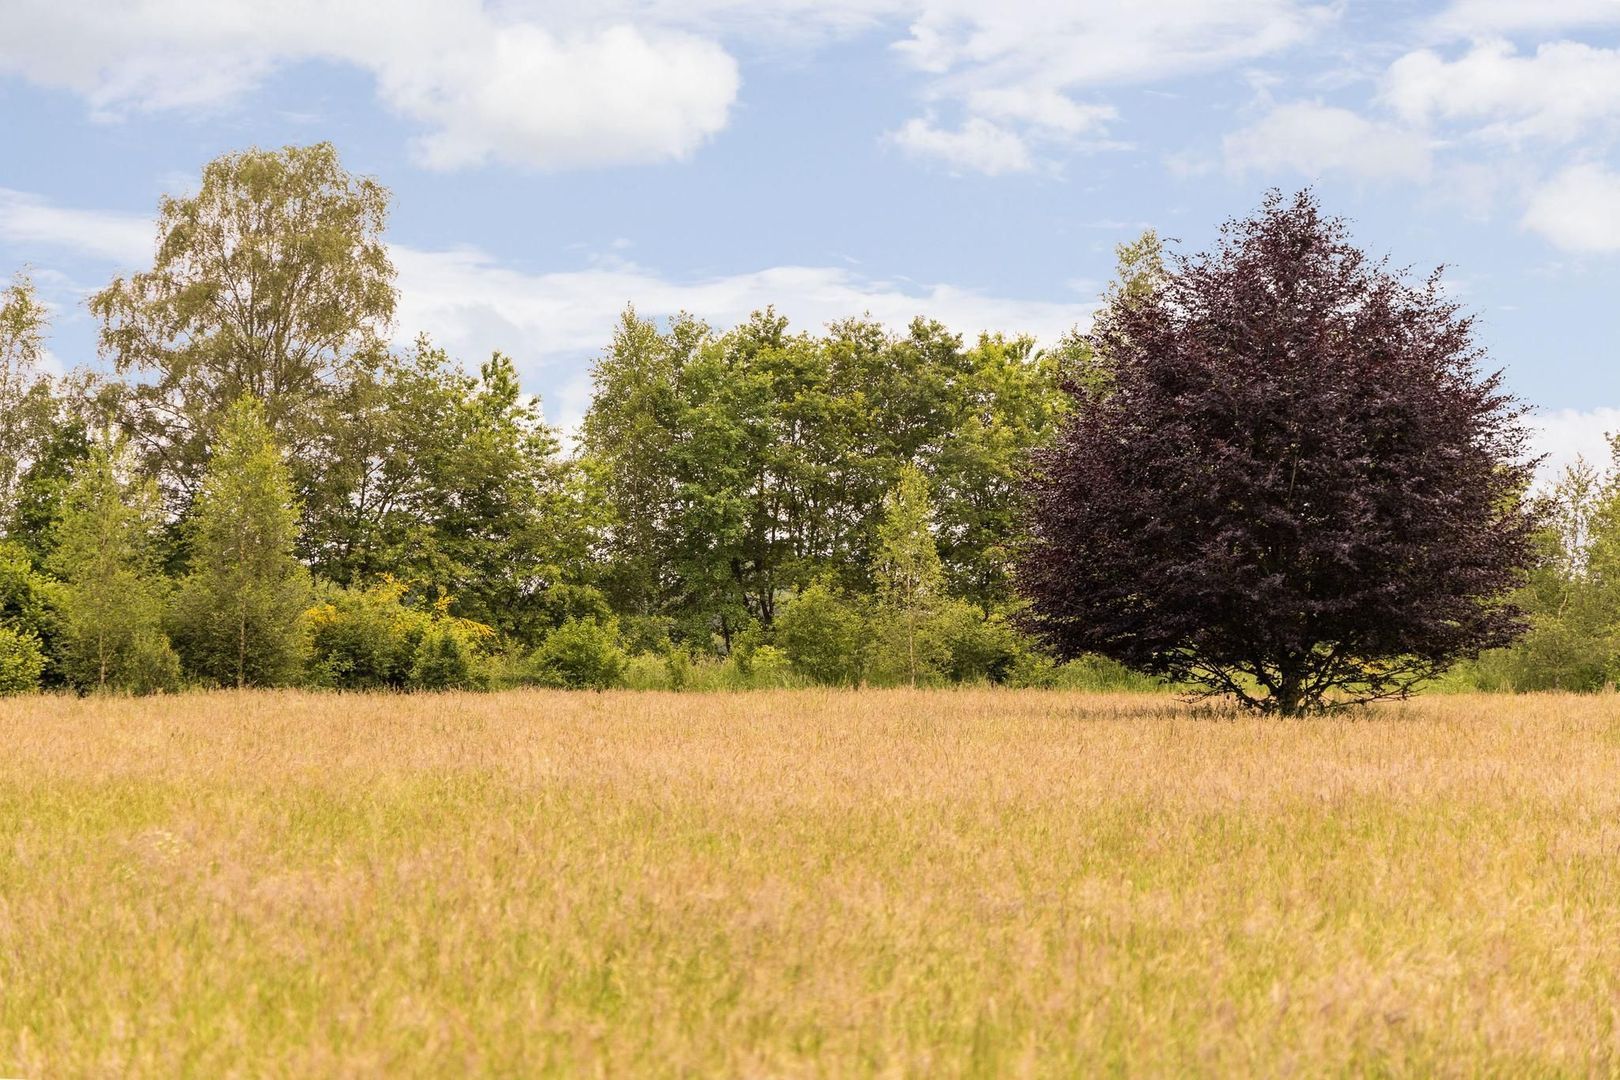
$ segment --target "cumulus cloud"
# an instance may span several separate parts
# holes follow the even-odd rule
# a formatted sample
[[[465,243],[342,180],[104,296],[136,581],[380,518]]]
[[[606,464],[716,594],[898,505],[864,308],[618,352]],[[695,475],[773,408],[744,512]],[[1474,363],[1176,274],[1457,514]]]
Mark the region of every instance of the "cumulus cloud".
[[[934,318],[971,337],[981,331],[1028,333],[1050,343],[1074,326],[1089,324],[1096,303],[1078,296],[1058,300],[1020,299],[942,283],[924,285],[868,277],[846,267],[783,266],[683,281],[624,261],[553,272],[520,271],[477,249],[428,250],[392,243],[399,295],[394,334],[403,345],[422,331],[470,362],[498,349],[515,357],[530,387],[563,404],[558,419],[576,420],[588,388],[582,376],[584,361],[607,343],[617,318],[628,303],[648,316],[663,317],[690,310],[721,328],[743,321],[754,311],[774,304],[800,327],[817,327],[834,320],[866,313],[890,326],[901,327],[918,315]],[[0,189],[0,240],[24,253],[77,254],[127,270],[151,264],[155,223],[143,215],[59,207],[30,194]]]
[[[352,65],[372,74],[382,103],[429,128],[417,145],[424,163],[442,168],[473,164],[495,157],[543,169],[663,160],[686,156],[724,127],[741,83],[736,62],[718,43],[674,28],[571,21],[555,26],[505,16],[477,0],[361,0],[334,6],[315,0],[84,0],[9,0],[0,21],[0,68],[40,84],[75,91],[106,119],[131,110],[217,107],[241,96],[278,68],[310,60]]]
[[[915,70],[928,76],[923,94],[930,111],[889,136],[919,155],[940,157],[961,168],[994,174],[1031,169],[1041,149],[1060,151],[1081,145],[1119,117],[1113,105],[1078,97],[1110,87],[1205,72],[1269,55],[1303,40],[1329,17],[1327,8],[1286,0],[1167,0],[1149,5],[1119,0],[1085,0],[1064,4],[1014,0],[991,4],[962,0],[925,0],[917,5],[907,35],[893,47]],[[960,113],[962,120],[955,128],[938,127],[934,114],[946,108]]]
[[[1522,221],[1524,226],[1540,234],[1558,247],[1574,252],[1599,253],[1620,251],[1620,174],[1593,163],[1582,163],[1564,169],[1537,188],[1532,195]]]
[[[1428,142],[1421,134],[1393,125],[1368,120],[1350,110],[1308,101],[1277,106],[1255,124],[1224,137],[1223,156],[1228,169],[1238,173],[1286,170],[1312,177],[1336,173],[1369,180],[1390,179],[1426,179],[1432,167]]]
[[[238,99],[277,70],[308,60],[351,66],[371,73],[381,102],[427,128],[415,145],[423,163],[447,169],[500,159],[544,169],[665,160],[689,155],[724,128],[740,91],[739,67],[725,43],[816,48],[826,41],[887,28],[897,59],[922,75],[923,127],[902,127],[914,149],[931,145],[959,167],[1008,170],[1012,141],[1059,150],[1093,135],[1115,116],[1111,104],[1085,98],[1108,87],[1204,72],[1266,56],[1303,40],[1332,17],[1332,4],[1307,0],[1075,0],[1061,5],[1038,0],[600,0],[278,0],[8,0],[0,14],[0,71],[78,93],[104,118],[135,110],[218,107]],[[1002,132],[998,153],[980,154],[990,129]]]
[[[1439,120],[1480,123],[1479,136],[1510,141],[1532,138],[1568,142],[1580,137],[1597,124],[1611,125],[1620,111],[1620,51],[1564,41],[1543,44],[1531,55],[1519,55],[1511,44],[1501,40],[1481,43],[1453,62],[1428,49],[1404,55],[1389,68],[1382,93],[1383,99],[1407,122],[1425,124]]]
[[[1610,457],[1608,435],[1620,433],[1620,408],[1601,407],[1588,410],[1567,409],[1546,411],[1528,418],[1534,452],[1546,456],[1539,473],[1543,484],[1555,480],[1564,467],[1574,463],[1579,456],[1596,466],[1606,466]]]
[[[787,266],[683,281],[631,264],[542,273],[518,271],[477,250],[426,251],[395,245],[391,253],[399,273],[400,299],[397,323],[401,340],[425,329],[460,356],[477,357],[495,348],[511,353],[535,385],[568,386],[567,374],[606,344],[614,323],[628,303],[644,315],[661,317],[687,310],[722,328],[742,321],[752,312],[773,305],[799,327],[814,328],[834,320],[866,313],[890,326],[902,327],[918,315],[934,318],[970,337],[983,330],[1030,334],[1051,343],[1075,325],[1088,325],[1096,305],[1087,299],[1037,300],[1000,296],[947,284],[921,285],[870,278],[843,267]],[[562,420],[572,420],[565,399]]]

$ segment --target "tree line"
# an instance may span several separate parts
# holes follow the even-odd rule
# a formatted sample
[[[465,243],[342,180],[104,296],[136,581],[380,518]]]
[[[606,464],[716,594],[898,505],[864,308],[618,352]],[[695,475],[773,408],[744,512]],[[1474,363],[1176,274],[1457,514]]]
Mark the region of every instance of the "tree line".
[[[991,333],[970,342],[923,318],[899,332],[859,317],[806,333],[770,309],[726,329],[686,314],[660,323],[627,309],[593,368],[593,401],[573,442],[547,423],[502,353],[470,370],[426,337],[392,346],[396,286],[385,243],[388,191],[345,171],[330,144],[230,154],[207,165],[195,194],[161,201],[152,268],[113,281],[90,298],[104,363],[55,378],[42,372],[47,313],[22,274],[0,300],[0,688],[153,691],[192,685],[428,689],[532,683],[575,687],[987,682],[1201,687],[1296,708],[1323,686],[1376,695],[1438,678],[1489,686],[1597,688],[1620,674],[1614,547],[1620,531],[1620,482],[1582,465],[1542,503],[1532,503],[1511,403],[1475,371],[1466,322],[1438,298],[1365,264],[1311,201],[1272,202],[1215,257],[1168,259],[1152,233],[1126,248],[1097,326],[1049,345]],[[1289,364],[1283,323],[1317,344],[1335,333],[1389,345],[1374,377],[1353,347]],[[1353,300],[1361,321],[1340,326],[1326,313]],[[1379,501],[1398,486],[1421,514]],[[1259,331],[1237,311],[1270,311]],[[1344,357],[1327,383],[1320,356]]]

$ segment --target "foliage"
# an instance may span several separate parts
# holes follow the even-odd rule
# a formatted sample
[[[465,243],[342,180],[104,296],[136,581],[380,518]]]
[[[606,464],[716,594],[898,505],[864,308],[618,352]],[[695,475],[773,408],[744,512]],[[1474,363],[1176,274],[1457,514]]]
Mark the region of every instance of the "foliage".
[[[57,610],[59,583],[36,569],[26,549],[16,542],[0,539],[0,627],[19,635],[41,649],[46,662],[39,676],[46,686],[61,685],[62,677],[58,666],[50,661],[59,650],[60,621]],[[18,656],[24,654],[30,646],[13,644]]]
[[[1045,442],[1061,405],[1054,365],[1025,339],[982,338],[974,349],[933,321],[917,320],[899,337],[864,319],[832,324],[823,336],[790,333],[785,319],[768,310],[723,334],[688,316],[675,319],[665,332],[627,310],[611,345],[594,369],[595,395],[582,432],[585,451],[599,467],[612,518],[606,525],[603,587],[617,611],[640,616],[666,615],[701,649],[714,631],[724,650],[749,622],[771,627],[779,603],[823,576],[858,594],[871,591],[883,500],[908,464],[920,470],[936,488],[940,556],[948,589],[990,610],[1009,599],[1006,539],[1017,529],[1016,480],[1028,450]]]
[[[48,435],[52,410],[51,379],[41,371],[47,314],[26,274],[18,274],[9,287],[0,290],[0,521],[6,521],[14,512],[19,482]]]
[[[353,690],[382,689],[446,689],[481,685],[487,677],[482,665],[482,653],[495,634],[489,626],[447,614],[451,602],[445,597],[430,605],[409,602],[407,585],[388,576],[365,589],[324,586],[321,601],[305,614],[310,633],[310,679],[317,685]]]
[[[616,685],[624,674],[626,657],[619,643],[617,620],[568,619],[547,634],[531,658],[532,678],[541,685],[569,689],[604,689]]]
[[[306,643],[302,615],[309,603],[309,574],[293,553],[298,518],[290,478],[256,398],[243,397],[226,413],[188,526],[191,569],[179,588],[172,635],[191,673],[221,685],[282,685],[296,681],[301,671]]]
[[[894,635],[903,640],[903,649],[896,650],[905,656],[905,678],[915,686],[920,675],[933,666],[931,657],[919,653],[919,628],[942,601],[943,573],[931,527],[932,509],[927,478],[912,465],[902,467],[898,481],[883,503],[883,515],[878,525],[875,580],[885,628],[893,627]]]
[[[62,582],[58,602],[61,618],[61,666],[68,681],[81,690],[145,692],[176,689],[179,681],[179,661],[162,629],[167,583],[162,577],[156,561],[161,524],[157,491],[151,480],[127,479],[128,460],[123,446],[96,445],[68,488],[49,565]]]
[[[865,671],[866,621],[858,608],[833,586],[818,581],[805,589],[785,605],[775,624],[775,642],[796,672],[818,683],[830,685],[853,685],[859,683]]]
[[[394,309],[393,271],[382,235],[389,193],[372,179],[353,177],[343,169],[330,142],[272,151],[254,149],[219,157],[205,166],[196,195],[164,198],[159,207],[156,254],[151,270],[116,280],[90,300],[90,311],[102,321],[101,347],[120,373],[144,377],[129,383],[123,421],[156,475],[183,501],[196,492],[207,462],[207,449],[226,413],[246,394],[263,403],[264,422],[297,460],[313,442],[323,402],[377,350]]]
[[[1145,671],[1284,714],[1407,692],[1460,659],[1511,641],[1523,623],[1505,598],[1530,560],[1533,522],[1520,497],[1531,476],[1518,411],[1495,375],[1481,377],[1470,323],[1444,295],[1437,275],[1416,287],[1350,245],[1343,222],[1323,216],[1308,192],[1287,203],[1274,192],[1254,218],[1227,224],[1215,253],[1175,260],[1154,288],[1118,298],[1100,313],[1091,338],[1112,379],[1106,393],[1073,385],[1074,409],[1056,446],[1040,456],[1030,541],[1020,571],[1037,627],[1064,657],[1095,651]]]
[[[590,473],[561,459],[556,433],[542,421],[537,401],[521,392],[511,359],[497,353],[474,377],[461,370],[443,350],[420,338],[409,356],[386,358],[374,372],[357,377],[333,403],[307,484],[301,551],[318,574],[341,584],[355,584],[385,575],[445,589],[456,597],[457,612],[529,642],[570,614],[581,615],[579,590],[589,589],[590,540],[601,501],[590,489]]]
[[[438,618],[428,623],[415,648],[410,669],[410,687],[422,690],[477,689],[487,685],[487,677],[480,665],[478,625],[466,619]]]
[[[1594,691],[1620,683],[1620,435],[1611,436],[1611,462],[1601,471],[1582,459],[1565,468],[1542,502],[1544,526],[1539,537],[1539,558],[1524,587],[1514,597],[1530,616],[1529,631],[1510,647],[1487,655],[1465,670],[1469,681],[1476,687],[1493,689]]]
[[[6,528],[7,536],[26,552],[35,566],[44,566],[56,544],[67,491],[75,471],[90,454],[91,443],[86,424],[79,417],[58,415],[52,419],[36,454],[20,477],[10,519]]]
[[[0,695],[30,693],[39,690],[46,661],[38,636],[31,631],[17,629],[0,624]]]

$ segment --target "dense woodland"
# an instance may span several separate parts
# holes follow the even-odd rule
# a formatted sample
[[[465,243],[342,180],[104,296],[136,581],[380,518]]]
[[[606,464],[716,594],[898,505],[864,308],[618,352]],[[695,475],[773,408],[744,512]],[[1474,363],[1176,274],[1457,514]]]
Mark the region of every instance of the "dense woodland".
[[[1073,415],[1116,383],[1131,311],[1163,276],[1164,256],[1151,233],[1123,250],[1101,330],[1048,344],[991,334],[970,342],[923,318],[900,331],[857,317],[809,333],[768,310],[735,327],[715,327],[690,314],[660,324],[627,309],[593,368],[594,398],[581,430],[568,439],[546,423],[509,357],[497,353],[471,367],[423,337],[395,347],[393,272],[383,238],[389,194],[374,181],[346,174],[330,145],[227,155],[206,167],[195,194],[162,201],[151,269],[111,282],[87,301],[101,328],[101,357],[59,377],[41,370],[50,320],[24,273],[0,297],[0,689],[148,692],[203,685],[431,689],[511,685],[711,687],[965,682],[1158,686],[1188,673],[1113,650],[1144,675],[1043,633],[1015,584],[1030,545],[1032,478]],[[1454,687],[1599,689],[1620,679],[1620,443],[1613,465],[1577,465],[1535,503],[1535,560],[1511,585],[1527,619],[1481,655],[1424,677]]]

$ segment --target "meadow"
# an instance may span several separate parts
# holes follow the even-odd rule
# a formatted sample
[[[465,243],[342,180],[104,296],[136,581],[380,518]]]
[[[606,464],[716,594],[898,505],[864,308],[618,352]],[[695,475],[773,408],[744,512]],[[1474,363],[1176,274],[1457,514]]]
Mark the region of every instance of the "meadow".
[[[1438,696],[1326,719],[1281,722],[1195,710],[1164,696],[1015,691],[794,691],[724,694],[526,692],[400,696],[248,692],[137,699],[38,697],[0,701],[0,1076],[594,1075],[1612,1074],[1620,1069],[1620,704],[1614,696]]]

